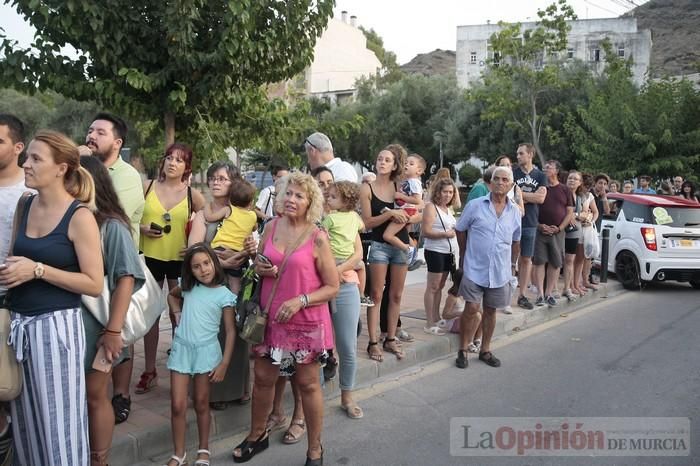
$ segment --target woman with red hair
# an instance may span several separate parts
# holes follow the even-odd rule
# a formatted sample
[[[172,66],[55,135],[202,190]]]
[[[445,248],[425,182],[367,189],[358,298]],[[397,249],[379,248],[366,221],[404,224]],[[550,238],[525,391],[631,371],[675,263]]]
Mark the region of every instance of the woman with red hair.
[[[177,286],[182,266],[182,253],[187,246],[186,226],[193,213],[202,209],[205,203],[204,195],[189,186],[193,155],[191,148],[184,144],[175,143],[168,146],[160,163],[157,179],[144,181],[145,204],[140,227],[141,232],[140,249],[144,254],[147,266],[160,285],[167,278],[169,290]],[[157,375],[155,366],[159,334],[158,320],[144,338],[145,368],[136,387],[136,394],[147,393],[157,385]]]

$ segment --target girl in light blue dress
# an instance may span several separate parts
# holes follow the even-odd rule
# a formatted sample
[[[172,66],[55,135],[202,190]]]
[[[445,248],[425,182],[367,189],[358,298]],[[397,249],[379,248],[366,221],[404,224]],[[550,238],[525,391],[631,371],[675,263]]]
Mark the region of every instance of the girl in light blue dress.
[[[208,447],[210,420],[209,399],[210,383],[216,383],[223,380],[232,357],[235,338],[234,314],[233,310],[237,297],[226,288],[227,277],[211,247],[203,243],[198,243],[187,249],[184,259],[181,285],[170,292],[168,301],[175,314],[176,328],[171,351],[167,365],[171,372],[171,419],[174,453],[166,466],[180,466],[186,463],[185,441],[187,398],[190,379],[194,376],[193,397],[199,433],[199,448],[194,466],[208,466],[210,454]],[[217,337],[222,319],[222,312],[226,335],[223,354]]]

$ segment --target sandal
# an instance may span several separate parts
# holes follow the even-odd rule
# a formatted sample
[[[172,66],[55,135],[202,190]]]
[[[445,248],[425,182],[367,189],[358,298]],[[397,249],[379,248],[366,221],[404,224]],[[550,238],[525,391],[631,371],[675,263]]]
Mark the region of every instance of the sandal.
[[[217,411],[221,411],[225,410],[229,406],[229,402],[225,401],[220,401],[216,402],[210,402],[209,405],[210,409]]]
[[[237,446],[234,449],[233,459],[235,463],[243,463],[248,461],[254,457],[258,453],[263,451],[269,447],[269,436],[267,431],[264,431],[258,439],[254,441],[251,441],[246,439]],[[235,449],[240,450],[240,456],[235,456]]]
[[[282,428],[286,425],[287,421],[287,417],[283,415],[284,416],[279,416],[274,414],[270,414],[267,421],[266,428],[268,432],[276,431]]]
[[[430,334],[436,336],[443,336],[447,333],[443,330],[439,326],[435,325],[436,326],[428,327],[423,327],[423,331],[427,334]]]
[[[210,466],[210,460],[211,454],[209,450],[205,449],[198,449],[197,452],[198,457],[193,466]],[[201,459],[200,460],[199,455],[203,455],[202,454],[208,455],[206,459]]]
[[[157,386],[157,374],[155,370],[149,372],[143,372],[141,376],[139,381],[136,386],[135,391],[136,394],[144,394],[150,391]]]
[[[345,412],[350,419],[359,419],[363,418],[363,412],[361,408],[357,404],[353,402],[353,404],[347,405],[340,404],[341,409]]]
[[[321,455],[320,457],[316,459],[312,459],[307,455],[306,461],[305,462],[305,466],[323,466],[323,448],[321,445]]]
[[[129,398],[125,397],[121,394],[117,394],[112,398],[111,402],[115,416],[115,424],[119,424],[126,421],[130,415],[131,401],[130,396]]]
[[[374,341],[373,343],[371,340],[368,344],[367,350],[368,356],[369,354],[370,359],[378,362],[382,362],[383,360],[383,355],[381,351],[379,351],[379,348],[374,348],[378,345],[378,341]]]
[[[234,400],[237,404],[242,405],[246,405],[250,403],[251,401],[251,396],[248,394],[244,394],[241,398]]]
[[[286,444],[294,444],[298,443],[305,434],[306,430],[305,420],[301,419],[293,419],[290,424],[283,436],[282,442]],[[292,433],[291,429],[295,426],[301,428],[301,432],[298,436]]]
[[[383,345],[383,349],[393,354],[400,360],[404,358],[404,354],[400,347],[396,342],[396,338],[385,338]]]
[[[186,451],[181,458],[175,455],[172,455],[171,457],[168,461],[165,466],[169,466],[172,461],[176,461],[176,466],[186,466]]]
[[[501,363],[500,360],[495,357],[490,351],[486,351],[479,354],[479,359],[484,362],[488,365],[492,367],[500,367]]]

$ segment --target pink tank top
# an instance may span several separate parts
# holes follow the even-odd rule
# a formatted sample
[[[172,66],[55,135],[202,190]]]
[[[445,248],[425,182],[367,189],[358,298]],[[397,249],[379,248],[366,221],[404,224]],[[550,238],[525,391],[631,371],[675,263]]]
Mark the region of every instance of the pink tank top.
[[[299,246],[289,258],[283,272],[270,308],[264,345],[290,351],[302,350],[319,351],[333,348],[334,342],[328,303],[310,306],[299,310],[287,323],[277,323],[276,318],[277,312],[283,303],[302,294],[309,294],[324,285],[316,267],[313,251],[315,240],[318,234],[326,234],[319,229],[315,229],[306,242]],[[275,220],[263,248],[263,252],[279,269],[284,258],[284,254],[277,250],[272,241],[274,236],[278,220]],[[263,277],[260,301],[262,307],[266,306],[275,280],[271,277]]]

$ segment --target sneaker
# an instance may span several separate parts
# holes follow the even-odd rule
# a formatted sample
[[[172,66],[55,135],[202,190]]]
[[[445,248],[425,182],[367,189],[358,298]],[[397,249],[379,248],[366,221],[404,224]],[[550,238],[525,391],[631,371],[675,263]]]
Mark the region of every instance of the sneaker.
[[[542,296],[538,296],[535,302],[535,305],[539,307],[544,306],[546,303],[545,298]]]
[[[556,299],[560,299],[561,297],[561,295],[558,290],[556,290],[556,289],[552,291],[551,296]]]
[[[577,297],[578,296],[569,289],[563,293],[564,298],[565,296],[569,302],[573,302],[576,301]]]
[[[137,383],[135,391],[136,394],[144,394],[149,392],[157,386],[157,374],[155,370],[151,372],[143,372],[138,383]]]
[[[409,271],[413,271],[416,270],[424,265],[425,265],[425,261],[421,259],[418,259],[413,262],[409,264],[408,269]]]
[[[536,286],[532,284],[530,284],[529,286],[528,284],[527,290],[531,293],[536,296],[539,294]]]
[[[503,308],[503,313],[509,315],[513,314],[513,311],[511,306],[505,306],[507,307]]]
[[[402,329],[397,329],[396,336],[400,341],[405,342],[412,342],[416,339],[413,336],[406,331],[401,328]]]
[[[545,300],[548,306],[550,307],[554,307],[558,304],[556,299],[554,296],[550,295],[551,296],[547,296]]]
[[[417,250],[415,247],[409,246],[407,252],[408,258],[407,260],[409,265],[414,263],[416,259],[417,254]]]
[[[367,307],[371,307],[375,306],[375,304],[371,298],[366,296],[365,297],[361,297],[360,302],[361,302],[361,306]]]
[[[530,310],[534,309],[534,308],[533,304],[529,301],[527,297],[521,295],[518,299],[517,303],[519,307],[524,308],[522,309]]]
[[[467,348],[467,351],[470,353],[478,353],[479,349],[474,343],[470,343]]]
[[[468,364],[467,353],[465,350],[459,350],[458,353],[456,361],[455,362],[457,368],[463,369],[467,368]]]
[[[334,379],[336,377],[338,364],[334,356],[331,356],[327,358],[325,366],[323,368],[324,379],[327,381]]]
[[[499,359],[494,356],[489,350],[488,352],[484,352],[479,354],[479,359],[484,362],[488,365],[492,367],[500,367],[501,363]]]
[[[118,394],[113,397],[111,402],[112,404],[115,416],[115,424],[119,424],[124,422],[128,419],[130,412],[131,403],[131,399],[125,397],[121,394]]]

